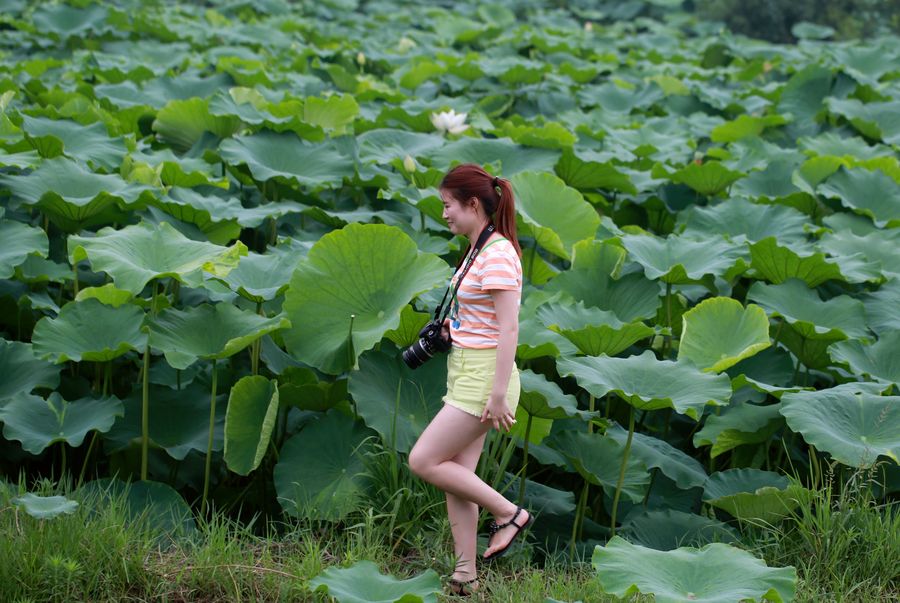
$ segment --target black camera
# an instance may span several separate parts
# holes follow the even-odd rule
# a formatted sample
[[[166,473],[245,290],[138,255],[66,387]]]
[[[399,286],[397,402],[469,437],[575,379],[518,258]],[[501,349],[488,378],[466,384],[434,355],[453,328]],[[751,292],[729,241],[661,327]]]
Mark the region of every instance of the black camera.
[[[449,339],[445,340],[441,333],[442,325],[442,321],[435,319],[426,324],[419,332],[419,339],[407,348],[402,355],[403,361],[412,369],[416,369],[427,361],[437,352],[446,352],[450,349],[452,344]]]

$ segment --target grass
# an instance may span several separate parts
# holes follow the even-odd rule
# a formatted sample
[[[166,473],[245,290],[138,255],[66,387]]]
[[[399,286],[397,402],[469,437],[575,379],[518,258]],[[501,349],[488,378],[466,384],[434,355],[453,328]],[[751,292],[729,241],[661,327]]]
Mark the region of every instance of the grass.
[[[27,490],[45,495],[72,492],[69,484],[60,489],[47,480],[0,489],[0,599],[5,602],[56,601],[329,601],[327,595],[310,591],[307,582],[328,567],[368,559],[399,578],[411,576],[430,568],[447,578],[455,562],[441,493],[412,477],[397,455],[383,449],[372,461],[381,488],[373,488],[364,509],[350,517],[337,529],[327,523],[308,521],[237,521],[218,511],[196,519],[197,531],[176,540],[162,539],[145,516],[130,517],[124,497],[114,497],[103,503],[85,498],[74,513],[43,521],[30,517],[10,502],[12,497]],[[774,566],[795,565],[800,577],[796,601],[882,602],[899,600],[897,570],[900,565],[900,518],[898,507],[875,503],[871,475],[859,471],[841,483],[830,465],[804,495],[793,515],[778,525],[744,525],[745,547]],[[474,600],[544,602],[548,597],[561,601],[616,601],[602,592],[589,563],[568,564],[566,553],[545,556],[540,566],[530,560],[537,550],[528,544],[495,566],[479,566],[482,589]],[[444,595],[439,601],[462,600]]]
[[[773,566],[794,565],[802,579],[798,600],[821,602],[875,602],[900,601],[900,505],[877,502],[873,489],[881,485],[877,480],[880,464],[865,470],[855,470],[842,478],[837,472],[845,468],[834,462],[824,465],[811,454],[811,482],[800,494],[797,507],[778,525],[748,525],[745,530],[746,548]],[[797,477],[793,475],[792,482],[802,485]]]

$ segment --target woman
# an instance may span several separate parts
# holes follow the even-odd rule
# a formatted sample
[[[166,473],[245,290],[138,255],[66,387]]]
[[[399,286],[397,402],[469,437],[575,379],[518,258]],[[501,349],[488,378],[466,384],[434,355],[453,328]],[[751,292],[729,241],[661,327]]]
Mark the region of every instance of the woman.
[[[509,501],[477,476],[475,470],[489,428],[511,430],[520,393],[519,373],[514,361],[518,336],[518,317],[522,286],[521,252],[516,235],[513,191],[510,182],[492,176],[476,164],[461,164],[447,173],[439,187],[444,206],[443,217],[452,233],[465,235],[469,241],[466,258],[483,230],[492,223],[495,227],[464,277],[455,299],[451,299],[450,314],[444,324],[443,335],[451,339],[452,346],[448,358],[448,390],[441,409],[419,437],[409,456],[410,469],[417,475],[444,491],[458,565],[449,583],[456,594],[469,594],[477,589],[475,560],[479,506],[488,509],[495,517],[490,526],[491,538],[483,559],[490,560],[503,554],[521,529],[532,522],[531,513]],[[466,262],[462,262],[450,282],[454,285]]]

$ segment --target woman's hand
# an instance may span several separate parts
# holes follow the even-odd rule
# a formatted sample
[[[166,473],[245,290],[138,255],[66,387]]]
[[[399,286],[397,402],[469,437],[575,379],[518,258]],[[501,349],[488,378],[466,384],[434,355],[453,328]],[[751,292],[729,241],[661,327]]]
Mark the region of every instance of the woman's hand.
[[[505,393],[499,395],[492,393],[481,417],[481,422],[488,420],[493,421],[493,427],[499,431],[500,425],[504,426],[508,433],[513,425],[516,421],[514,415],[510,409],[507,402]]]
[[[441,330],[441,335],[445,341],[450,341],[450,318],[445,318]]]

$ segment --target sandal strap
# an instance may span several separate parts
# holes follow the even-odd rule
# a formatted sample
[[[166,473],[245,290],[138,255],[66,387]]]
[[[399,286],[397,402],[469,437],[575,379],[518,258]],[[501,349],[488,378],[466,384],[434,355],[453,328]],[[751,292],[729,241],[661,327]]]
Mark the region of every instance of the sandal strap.
[[[470,584],[477,581],[478,579],[477,577],[466,581],[462,581],[454,578],[449,578],[449,582],[462,586]]]
[[[489,525],[489,530],[492,535],[502,528],[510,525],[514,525],[518,528],[522,527],[514,523],[516,519],[524,508],[518,505],[516,511],[512,519],[502,524],[498,524],[493,520]]]

